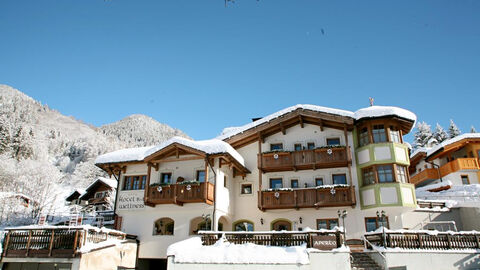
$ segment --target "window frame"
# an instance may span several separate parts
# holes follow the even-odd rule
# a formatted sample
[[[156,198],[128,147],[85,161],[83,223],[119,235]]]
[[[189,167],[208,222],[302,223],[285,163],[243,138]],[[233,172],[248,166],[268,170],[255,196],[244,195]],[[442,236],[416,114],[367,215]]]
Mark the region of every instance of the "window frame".
[[[315,187],[317,187],[325,185],[325,182],[324,177],[322,177],[318,176],[320,177],[315,177],[314,180]],[[320,185],[318,185],[318,181],[320,181],[320,179],[322,184]]]
[[[173,173],[171,172],[161,172],[160,175],[160,184],[166,184],[162,181],[164,180],[164,176],[168,175],[170,176],[169,179],[169,184],[173,184]]]
[[[200,170],[196,170],[196,175],[195,173],[196,178],[196,182],[197,181],[201,183],[207,182],[206,181],[206,171],[204,170],[198,169]],[[203,182],[199,179],[200,177],[200,173],[202,173],[203,171]]]
[[[252,230],[251,231],[255,231],[255,227],[254,222],[253,222],[249,220],[243,219],[239,219],[241,220],[238,220],[233,223],[232,224],[232,231],[241,232],[240,230],[236,230],[236,226],[239,224],[246,223],[250,225],[251,225]],[[249,231],[251,230],[248,230],[248,225],[245,231]]]
[[[175,220],[169,217],[164,217],[154,220],[153,225],[152,236],[174,236],[175,234]],[[155,233],[158,232],[158,228],[156,226],[158,221],[159,222],[165,222],[164,220],[170,221],[162,226],[160,227],[167,229],[168,227],[166,226],[172,225],[173,227],[171,231],[171,234],[166,234],[167,230],[164,231],[166,232],[160,233]]]
[[[314,150],[315,148],[315,142],[307,142],[307,144],[306,149],[309,150]]]
[[[395,165],[395,174],[396,182],[404,183],[408,183],[409,182],[408,179],[407,167],[402,165]],[[404,179],[404,181],[401,180]]]
[[[295,143],[294,146],[294,151],[301,151],[303,150],[303,147],[301,143]],[[297,146],[299,146],[299,149],[297,150]]]
[[[272,177],[274,178],[269,178],[269,181],[270,189],[280,189],[272,186],[272,180],[280,180],[281,184],[281,187],[279,188],[284,188],[283,182],[283,178],[279,177]]]
[[[125,175],[123,178],[123,180],[122,191],[139,190],[144,190],[145,188],[147,175]],[[134,177],[138,177],[138,180],[136,184],[135,183],[134,179],[136,178]],[[128,182],[128,187],[127,185]],[[133,188],[136,187],[135,189]]]
[[[463,185],[470,185],[470,181],[468,175],[461,175],[462,186]],[[464,176],[466,178],[467,182],[467,184],[464,183]]]
[[[345,178],[345,183],[341,185],[348,185],[348,183],[347,174],[345,173],[335,173],[337,174],[332,174],[332,183],[333,185],[337,184],[335,182],[335,176],[344,176]]]
[[[337,218],[322,218],[320,219],[316,219],[316,226],[317,230],[320,230],[319,225],[319,221],[325,221],[327,226],[326,230],[330,230],[330,224],[333,220],[334,221],[338,224],[336,225],[339,226],[339,219]]]
[[[290,188],[297,188],[301,187],[299,185],[299,179],[297,178],[293,178],[295,179],[290,179]],[[296,182],[296,187],[294,187],[293,183]]]
[[[370,120],[361,123],[357,125],[357,132],[358,130],[357,138],[359,146],[362,147],[369,144],[390,142],[395,143],[403,143],[403,132],[401,128],[401,124],[397,121],[393,119],[379,119],[375,120]],[[383,124],[384,128],[384,132],[387,140],[383,142],[375,141],[374,136],[373,130],[374,126],[378,126]],[[393,137],[396,137],[396,135],[392,135],[392,132],[397,132],[399,141],[394,141]]]
[[[385,126],[385,124],[373,124],[371,129],[372,135],[373,143],[384,143],[389,142],[389,139],[387,135],[387,130]],[[377,142],[376,136],[378,136],[378,140]],[[383,132],[380,131],[383,130]],[[383,139],[385,140],[382,140]]]
[[[270,151],[284,151],[284,148],[283,143],[270,143]],[[280,145],[281,147],[277,149],[273,149],[276,148],[273,146],[277,146]]]
[[[367,219],[375,219],[376,228],[373,231],[378,230],[380,221],[379,217],[375,217],[377,216],[373,217],[365,217],[364,220],[365,231],[368,232],[373,232],[371,231],[368,231],[367,226]],[[390,227],[389,221],[389,217],[387,215],[385,218],[386,224],[385,224],[387,229],[391,228]]]
[[[328,146],[332,146],[341,145],[341,141],[340,137],[329,137],[331,138],[326,138],[326,145]],[[338,140],[338,144],[329,144],[329,140]]]
[[[240,192],[241,190],[240,194],[243,195],[253,195],[253,184],[251,183],[241,183],[240,186]],[[250,193],[244,193],[244,186],[250,186]]]

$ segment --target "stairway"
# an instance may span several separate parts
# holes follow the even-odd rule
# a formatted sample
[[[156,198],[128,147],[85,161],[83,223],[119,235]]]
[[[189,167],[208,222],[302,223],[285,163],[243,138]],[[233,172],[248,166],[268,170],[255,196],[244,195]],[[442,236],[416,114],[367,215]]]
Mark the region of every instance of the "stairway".
[[[351,255],[352,260],[351,263],[351,269],[354,270],[382,270],[382,267],[377,264],[367,253],[361,252],[352,252]]]

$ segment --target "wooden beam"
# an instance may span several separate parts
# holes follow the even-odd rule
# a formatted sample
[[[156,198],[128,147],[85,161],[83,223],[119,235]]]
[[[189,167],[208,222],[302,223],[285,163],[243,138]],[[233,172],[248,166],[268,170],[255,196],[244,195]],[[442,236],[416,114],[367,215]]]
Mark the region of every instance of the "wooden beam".
[[[179,150],[180,149],[176,148],[175,153],[177,160],[179,157]]]
[[[146,184],[144,190],[144,202],[147,206],[148,204],[148,196],[150,184],[151,173],[151,169],[152,165],[151,163],[147,163],[147,175]]]
[[[321,119],[319,119],[319,123],[320,131],[324,131],[323,120]]]
[[[199,160],[204,159],[203,157],[199,156],[194,156],[192,157],[187,157],[172,159],[160,159],[150,161],[153,163],[157,163],[174,162],[180,161],[195,160]]]
[[[345,149],[347,152],[347,161],[348,173],[351,187],[352,185],[353,187],[353,182],[351,166],[351,152],[348,139],[347,125],[345,122],[344,127],[344,136],[346,149]]]
[[[302,115],[297,116],[299,117],[299,120],[301,128],[304,128],[304,124]]]
[[[280,125],[280,129],[283,135],[286,135],[286,130],[283,124],[283,122],[281,122]]]

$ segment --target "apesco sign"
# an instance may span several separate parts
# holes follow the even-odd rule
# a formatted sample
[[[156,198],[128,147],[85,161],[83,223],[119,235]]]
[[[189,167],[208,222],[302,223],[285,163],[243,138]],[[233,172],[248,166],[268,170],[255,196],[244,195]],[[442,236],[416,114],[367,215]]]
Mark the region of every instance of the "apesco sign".
[[[332,236],[324,235],[325,236],[319,235],[321,236],[312,236],[312,247],[321,250],[331,250],[337,248],[337,241],[336,236]]]
[[[122,191],[119,193],[117,205],[117,209],[120,210],[140,210],[145,208],[144,201],[144,192],[143,190],[139,190],[137,191]]]

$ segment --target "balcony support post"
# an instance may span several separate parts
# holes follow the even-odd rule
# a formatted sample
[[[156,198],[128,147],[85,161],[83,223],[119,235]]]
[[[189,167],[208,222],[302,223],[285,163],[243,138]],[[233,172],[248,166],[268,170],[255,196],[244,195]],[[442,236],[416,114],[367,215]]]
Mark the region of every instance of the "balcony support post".
[[[349,177],[350,185],[353,186],[353,182],[351,166],[351,153],[348,139],[347,126],[348,125],[344,124],[344,133],[345,143],[346,147],[345,148],[347,161],[348,173]]]
[[[147,166],[147,175],[146,184],[144,188],[144,201],[147,206],[148,204],[148,197],[150,185],[151,172],[151,168],[152,164],[150,163],[148,163]]]

